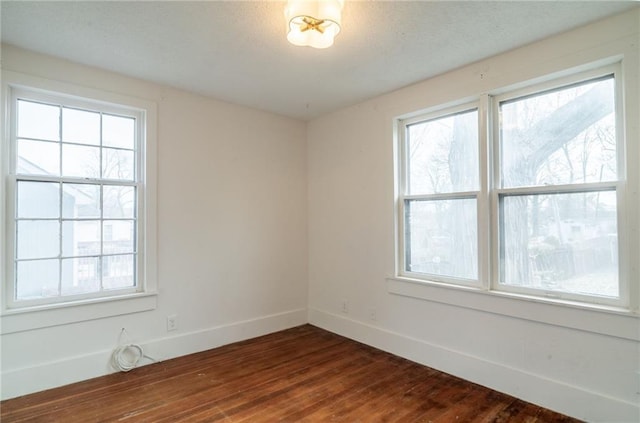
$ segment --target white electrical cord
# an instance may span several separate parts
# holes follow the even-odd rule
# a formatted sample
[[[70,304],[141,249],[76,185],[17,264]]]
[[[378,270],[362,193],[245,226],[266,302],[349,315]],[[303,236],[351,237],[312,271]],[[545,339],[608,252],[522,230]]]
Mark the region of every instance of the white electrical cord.
[[[137,367],[139,361],[143,358],[147,358],[155,362],[154,359],[144,354],[144,352],[141,346],[137,344],[127,344],[125,345],[120,345],[113,351],[111,363],[115,369],[123,372],[127,372]],[[122,335],[126,335],[126,331],[123,327],[120,336],[122,339]]]
[[[112,364],[115,369],[123,372],[127,372],[137,367],[139,361],[144,357],[144,353],[142,347],[136,344],[130,344],[117,347],[112,354]]]

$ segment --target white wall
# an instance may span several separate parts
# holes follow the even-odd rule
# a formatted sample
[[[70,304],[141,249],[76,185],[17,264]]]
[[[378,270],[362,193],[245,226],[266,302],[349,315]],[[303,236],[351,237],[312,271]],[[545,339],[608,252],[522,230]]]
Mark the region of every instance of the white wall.
[[[307,319],[306,125],[299,121],[213,100],[182,91],[133,79],[3,45],[1,68],[156,102],[158,113],[157,248],[158,294],[156,310],[8,334],[1,336],[2,399],[109,373],[109,355],[117,344],[121,328],[126,328],[129,342],[140,343],[148,354],[160,360],[198,351],[305,323]],[[178,315],[178,331],[166,332],[166,316]]]
[[[407,283],[394,278],[394,201],[393,118],[412,112],[486,93],[517,83],[615,56],[624,56],[625,105],[627,109],[630,163],[638,163],[638,124],[640,15],[637,10],[548,39],[439,76],[312,121],[308,129],[309,225],[309,318],[311,323],[422,363],[570,415],[592,421],[640,422],[640,321],[637,314],[623,314],[552,305],[457,289]],[[632,261],[637,263],[639,259],[637,221],[634,217],[632,231]],[[632,282],[638,285],[638,266],[633,264]],[[638,193],[629,193],[637,211]],[[342,300],[348,300],[348,314],[342,311]],[[638,178],[638,170],[630,169],[629,178]]]

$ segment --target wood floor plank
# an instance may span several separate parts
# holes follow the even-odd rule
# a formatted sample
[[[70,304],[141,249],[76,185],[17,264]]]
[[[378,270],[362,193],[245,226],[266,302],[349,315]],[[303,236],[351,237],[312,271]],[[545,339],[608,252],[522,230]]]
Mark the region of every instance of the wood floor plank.
[[[573,419],[378,350],[309,325],[305,325],[277,333],[142,367],[127,373],[118,373],[6,401],[0,402],[0,419],[3,423],[18,422],[132,422],[136,423],[211,422],[349,422],[439,423],[454,422],[498,423],[503,422],[578,422]]]

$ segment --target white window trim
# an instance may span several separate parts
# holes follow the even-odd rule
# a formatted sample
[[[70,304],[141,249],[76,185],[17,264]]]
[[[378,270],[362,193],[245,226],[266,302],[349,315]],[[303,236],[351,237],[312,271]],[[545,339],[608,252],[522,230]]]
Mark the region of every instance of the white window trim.
[[[0,269],[2,269],[2,295],[0,315],[2,319],[0,334],[9,333],[149,310],[155,309],[157,301],[157,240],[156,195],[157,173],[157,106],[155,102],[114,93],[101,91],[64,82],[50,80],[12,71],[2,70],[2,123],[8,122],[13,89],[21,89],[53,93],[58,96],[109,104],[120,105],[139,110],[145,114],[146,123],[139,154],[145,154],[144,167],[136,170],[141,173],[143,189],[142,195],[144,199],[138,211],[144,236],[139,244],[139,264],[142,268],[141,277],[138,281],[141,290],[108,297],[81,298],[72,301],[22,307],[13,307],[8,297],[10,259],[6,241],[0,244]],[[0,238],[6,240],[11,231],[12,216],[7,213],[8,197],[11,193],[12,187],[9,174],[11,162],[10,146],[11,142],[10,125],[4,124],[4,128],[0,166],[2,182],[0,188]]]
[[[481,189],[497,181],[495,173],[490,175],[485,171],[498,172],[497,166],[493,166],[497,158],[495,135],[491,131],[495,123],[488,125],[490,119],[494,119],[496,99],[504,96],[517,97],[514,93],[524,90],[542,91],[545,84],[555,87],[612,73],[616,79],[616,92],[617,128],[620,145],[618,155],[620,182],[616,183],[619,201],[618,224],[620,240],[619,259],[620,299],[613,302],[584,301],[580,298],[556,296],[546,297],[538,291],[536,295],[496,289],[498,264],[497,245],[497,194],[494,188],[486,197],[478,196],[478,221],[490,222],[478,227],[479,269],[480,284],[476,286],[462,284],[455,281],[405,272],[404,253],[404,217],[403,213],[405,166],[401,161],[404,157],[404,123],[418,115],[414,113],[395,118],[393,132],[395,141],[394,152],[394,162],[396,178],[395,191],[396,205],[395,209],[396,269],[395,276],[387,278],[387,286],[390,293],[444,303],[570,327],[631,339],[640,340],[640,334],[636,333],[639,301],[631,270],[633,249],[635,242],[631,235],[637,232],[637,221],[630,216],[630,201],[627,195],[639,182],[626,179],[624,155],[632,153],[625,150],[625,139],[628,129],[625,125],[631,113],[624,101],[624,88],[627,83],[622,72],[623,65],[619,57],[609,61],[580,66],[573,72],[566,70],[511,87],[497,89],[477,97],[479,103],[480,137],[489,137],[490,142],[480,141],[480,158],[481,164],[480,179]],[[539,317],[539,311],[568,309],[570,314],[578,311],[598,315],[604,312],[616,319],[633,318],[620,321],[625,323],[619,333],[612,334],[608,327],[601,329],[589,319],[576,318],[571,322],[553,317]],[[427,116],[445,116],[450,106],[445,105],[420,112],[420,120]],[[459,301],[461,291],[464,298],[476,298],[472,301]],[[482,257],[484,251],[492,251],[492,258]],[[487,160],[492,162],[492,168],[488,166]],[[634,102],[631,108],[639,106]],[[478,301],[480,306],[473,305]]]
[[[619,246],[629,246],[625,231],[620,231],[625,225],[621,225],[628,211],[625,207],[625,192],[624,188],[626,179],[625,136],[623,121],[625,110],[622,103],[623,91],[623,81],[620,62],[612,65],[604,66],[539,83],[531,84],[522,88],[491,97],[490,113],[493,128],[499,128],[499,104],[504,101],[561,87],[613,75],[615,83],[616,137],[616,146],[618,181],[572,185],[556,185],[550,190],[545,186],[509,188],[498,187],[500,179],[499,134],[492,134],[491,144],[493,168],[491,198],[491,251],[498,251],[500,242],[498,226],[499,206],[499,198],[501,194],[543,194],[557,189],[567,193],[574,192],[584,192],[590,189],[614,188],[617,195]],[[628,276],[624,271],[628,266],[627,257],[629,248],[618,248],[619,295],[617,299],[527,288],[508,285],[500,286],[498,279],[499,258],[497,252],[492,258],[492,268],[495,272],[490,279],[491,283],[489,290],[509,293],[520,294],[536,297],[573,301],[580,303],[610,306],[623,309],[629,309],[629,295]]]
[[[613,307],[523,295],[440,283],[397,276],[386,278],[387,290],[390,294],[443,304],[524,320],[568,328],[640,342],[640,332],[638,328],[640,316],[634,311]]]
[[[405,200],[426,199],[460,199],[464,198],[475,199],[478,219],[487,213],[480,207],[486,205],[487,190],[486,179],[480,175],[478,191],[443,193],[439,194],[417,195],[405,194],[408,181],[407,151],[406,128],[412,124],[445,117],[474,110],[478,112],[480,122],[482,123],[480,101],[473,102],[467,102],[401,119],[397,121],[398,154],[403,164],[398,166],[398,184],[397,207],[398,213],[397,246],[398,250],[397,259],[397,275],[414,279],[424,279],[426,275],[407,270],[405,243]],[[441,283],[446,283],[464,286],[481,287],[486,265],[481,267],[481,263],[485,258],[486,251],[480,248],[481,237],[480,233],[481,228],[479,225],[477,242],[478,248],[478,279],[468,279],[449,277],[442,275],[428,275],[428,280]],[[478,131],[479,171],[486,166],[485,160],[486,154],[486,135],[483,131],[485,125],[479,124]]]

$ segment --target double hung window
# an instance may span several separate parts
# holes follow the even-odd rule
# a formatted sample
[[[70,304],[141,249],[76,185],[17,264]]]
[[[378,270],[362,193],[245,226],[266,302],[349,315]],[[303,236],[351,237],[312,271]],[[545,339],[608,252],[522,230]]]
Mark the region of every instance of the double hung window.
[[[20,87],[10,87],[8,99],[9,133],[6,151],[9,151],[6,203],[7,226],[6,230],[7,308],[16,308],[57,304],[86,299],[115,297],[144,291],[145,133],[146,111],[136,108]]]
[[[404,271],[415,274],[428,274],[440,281],[454,281],[467,284],[478,280],[478,224],[479,168],[478,111],[477,106],[469,106],[436,114],[424,116],[404,122],[404,138],[403,149],[406,167],[404,172],[405,190],[402,201],[404,234]]]
[[[398,276],[533,296],[628,307],[628,291],[625,274],[625,161],[618,67],[612,66],[558,80],[479,98],[477,104],[438,111],[399,120],[398,235]]]

